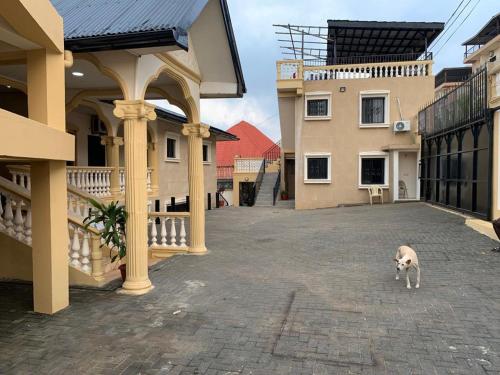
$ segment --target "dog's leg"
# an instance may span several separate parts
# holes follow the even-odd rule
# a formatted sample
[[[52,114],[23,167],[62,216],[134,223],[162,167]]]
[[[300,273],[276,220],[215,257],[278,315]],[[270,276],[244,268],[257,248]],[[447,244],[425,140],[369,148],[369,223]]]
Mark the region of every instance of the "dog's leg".
[[[399,280],[399,269],[396,269],[396,275],[395,279],[398,280]]]
[[[415,287],[415,288],[419,288],[420,280],[420,270],[419,266],[416,267],[417,273],[417,281]]]
[[[406,269],[406,279],[407,289],[411,289],[411,287],[410,282],[408,269]]]

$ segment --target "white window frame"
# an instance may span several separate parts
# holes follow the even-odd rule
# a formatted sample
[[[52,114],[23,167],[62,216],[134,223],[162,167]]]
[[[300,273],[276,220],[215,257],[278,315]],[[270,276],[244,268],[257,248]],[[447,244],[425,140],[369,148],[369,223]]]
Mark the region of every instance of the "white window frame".
[[[359,152],[358,175],[358,189],[366,189],[373,185],[362,184],[362,160],[365,158],[378,158],[385,159],[384,166],[384,184],[380,185],[383,189],[389,189],[389,153],[381,151],[371,151],[367,152]]]
[[[305,94],[304,105],[304,120],[327,120],[331,119],[332,115],[332,92],[310,92]],[[327,107],[329,113],[325,116],[308,116],[307,111],[308,100],[321,100],[325,98],[328,102]]]
[[[212,150],[212,142],[210,141],[203,141],[202,146],[202,147],[206,146],[208,147],[207,154],[207,158],[209,158],[205,161],[204,159],[203,164],[207,165],[210,164],[211,164],[212,160],[212,154],[211,156]],[[203,150],[202,152],[202,158],[203,156]]]
[[[390,125],[390,90],[368,90],[366,91],[361,91],[359,97],[359,128],[388,128]],[[384,123],[362,123],[362,106],[363,98],[379,98],[382,97],[385,99],[384,112]]]
[[[331,153],[321,152],[316,152],[314,153],[304,153],[304,184],[331,184]],[[327,173],[328,171],[327,179],[308,179],[308,158],[320,158],[322,157],[327,158],[328,160]]]
[[[165,139],[164,143],[165,145],[164,156],[164,160],[167,162],[180,162],[181,158],[180,157],[180,135],[175,133],[167,132],[165,135]],[[168,153],[168,144],[167,140],[168,138],[173,139],[176,141],[175,146],[175,156],[176,157],[172,158],[167,157]]]

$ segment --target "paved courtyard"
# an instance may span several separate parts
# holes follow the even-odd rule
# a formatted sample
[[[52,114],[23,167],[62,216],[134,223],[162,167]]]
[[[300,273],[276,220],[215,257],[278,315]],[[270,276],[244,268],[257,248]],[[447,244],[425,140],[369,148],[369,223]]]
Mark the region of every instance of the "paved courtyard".
[[[156,287],[150,294],[136,298],[119,295],[113,291],[71,290],[71,307],[53,317],[31,313],[31,291],[28,286],[0,284],[0,374],[398,374],[500,374],[500,255],[489,251],[494,242],[464,226],[462,218],[419,203],[302,211],[274,208],[232,208],[207,212],[207,242],[211,252],[205,256],[178,256],[155,266],[150,275]],[[395,267],[391,261],[397,247],[407,243],[417,249],[422,269],[421,289],[406,290],[404,278],[394,281]]]

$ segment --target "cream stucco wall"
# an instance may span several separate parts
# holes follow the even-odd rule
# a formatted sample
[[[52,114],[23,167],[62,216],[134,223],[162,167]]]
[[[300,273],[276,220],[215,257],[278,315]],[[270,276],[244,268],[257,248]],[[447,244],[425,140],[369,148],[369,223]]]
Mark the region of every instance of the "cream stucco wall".
[[[331,92],[331,119],[316,121],[303,119],[304,96],[297,97],[294,112],[296,125],[294,130],[295,134],[296,183],[295,190],[296,208],[300,209],[333,207],[344,204],[368,203],[368,192],[358,187],[359,173],[359,153],[372,151],[381,152],[385,146],[396,145],[415,145],[416,117],[419,109],[434,96],[434,76],[428,77],[410,77],[308,81],[304,81],[304,93],[319,92]],[[360,128],[360,91],[389,90],[389,126],[380,128]],[[305,153],[331,153],[331,183],[311,184],[304,183],[304,157]],[[400,100],[403,119],[411,121],[412,132],[393,133],[393,122],[400,119],[397,98]],[[283,134],[288,134],[292,131],[287,127],[294,122],[289,120],[290,114],[280,118]],[[388,176],[389,185],[393,184],[392,177],[393,162],[391,157],[389,168],[385,172]],[[280,108],[288,107],[289,98],[280,98]],[[392,195],[390,189],[385,189],[385,201],[389,201]],[[340,87],[345,87],[345,92],[340,92]]]

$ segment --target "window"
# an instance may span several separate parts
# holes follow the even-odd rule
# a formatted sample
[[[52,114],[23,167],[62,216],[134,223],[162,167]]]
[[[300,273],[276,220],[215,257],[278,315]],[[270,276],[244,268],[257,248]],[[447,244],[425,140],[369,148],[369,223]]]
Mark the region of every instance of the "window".
[[[316,120],[323,120],[331,118],[331,93],[325,92],[314,92],[312,93],[307,93],[305,97],[305,119]]]
[[[203,161],[205,164],[209,164],[211,161],[210,142],[204,142],[202,148],[203,157]]]
[[[317,153],[315,154],[305,154],[305,174],[304,183],[331,183],[331,158],[330,154],[326,153]]]
[[[368,92],[361,92],[360,101],[360,126],[370,127],[387,127],[389,124],[389,106],[388,91],[370,91]]]
[[[360,154],[360,160],[359,183],[360,187],[366,187],[372,185],[377,185],[388,186],[388,154],[383,152],[373,152],[371,153],[364,153]]]
[[[180,152],[179,150],[180,138],[178,134],[171,133],[167,133],[166,138],[165,146],[166,148],[165,152],[166,156],[166,161],[171,161],[178,162],[180,159]]]

